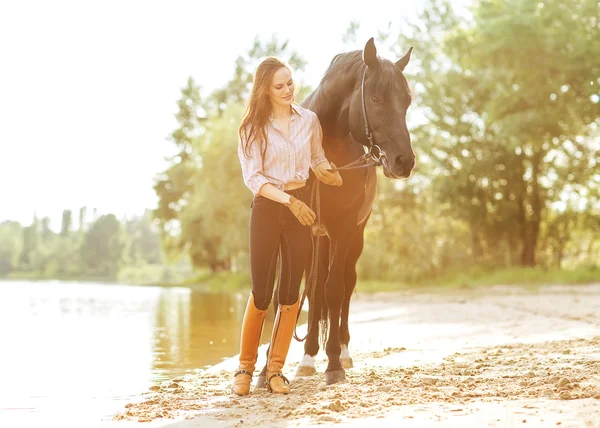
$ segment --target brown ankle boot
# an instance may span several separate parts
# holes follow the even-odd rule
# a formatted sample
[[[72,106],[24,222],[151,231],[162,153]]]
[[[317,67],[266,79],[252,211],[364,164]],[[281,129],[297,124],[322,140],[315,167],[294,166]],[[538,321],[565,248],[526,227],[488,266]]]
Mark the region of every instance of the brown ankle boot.
[[[250,294],[243,320],[241,338],[240,362],[238,371],[234,374],[232,390],[236,395],[248,395],[250,391],[250,387],[257,357],[260,338],[265,317],[267,311],[257,309],[254,303],[254,298],[252,292]]]
[[[274,324],[269,351],[267,367],[267,388],[274,393],[288,394],[290,391],[289,381],[282,373],[282,369],[284,365],[290,345],[297,318],[299,301],[292,305],[279,305]]]

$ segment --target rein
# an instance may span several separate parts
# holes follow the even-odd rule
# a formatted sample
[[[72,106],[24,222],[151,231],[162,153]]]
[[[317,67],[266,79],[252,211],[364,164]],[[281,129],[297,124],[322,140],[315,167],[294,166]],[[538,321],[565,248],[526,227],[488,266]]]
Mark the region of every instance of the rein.
[[[311,232],[311,239],[313,248],[311,266],[305,285],[299,305],[297,318],[293,336],[298,342],[303,342],[309,336],[311,323],[309,319],[307,333],[301,340],[296,333],[297,324],[305,299],[310,291],[310,300],[315,301],[314,298],[318,273],[318,262],[319,258],[321,221],[320,204],[320,181],[315,177],[316,184],[311,191],[310,205],[316,207],[317,231],[316,238]],[[365,136],[369,144],[363,146],[365,153],[356,160],[340,167],[330,168],[331,172],[371,167],[376,167],[382,165],[381,159],[384,154],[383,150],[376,144],[370,131],[366,112],[365,93],[365,79],[367,68],[366,65],[362,78],[361,87],[362,111],[365,128]]]

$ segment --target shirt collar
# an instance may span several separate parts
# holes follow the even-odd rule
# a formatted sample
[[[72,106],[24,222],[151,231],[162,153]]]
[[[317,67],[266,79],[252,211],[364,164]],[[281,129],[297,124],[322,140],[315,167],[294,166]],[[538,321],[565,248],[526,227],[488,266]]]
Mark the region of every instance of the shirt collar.
[[[292,115],[291,120],[295,119],[294,118],[294,113],[301,117],[302,115],[303,117],[303,113],[300,107],[294,104],[291,104],[292,108]],[[273,114],[271,111],[269,118],[270,121],[273,122]]]
[[[302,116],[303,114],[303,113],[300,108],[300,107],[294,104],[292,104],[292,111],[296,113],[298,116]]]

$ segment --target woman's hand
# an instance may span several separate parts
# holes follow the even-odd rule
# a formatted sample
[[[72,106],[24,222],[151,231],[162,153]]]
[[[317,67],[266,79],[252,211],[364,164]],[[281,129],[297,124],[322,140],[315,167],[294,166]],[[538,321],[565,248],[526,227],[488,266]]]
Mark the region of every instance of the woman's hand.
[[[315,171],[316,178],[328,185],[336,186],[340,187],[343,183],[341,176],[338,171],[333,171],[328,167],[335,168],[335,166],[332,161],[331,163],[324,162],[316,166]]]
[[[285,204],[299,221],[303,226],[309,226],[313,224],[316,218],[316,214],[303,202],[291,195],[289,204]]]

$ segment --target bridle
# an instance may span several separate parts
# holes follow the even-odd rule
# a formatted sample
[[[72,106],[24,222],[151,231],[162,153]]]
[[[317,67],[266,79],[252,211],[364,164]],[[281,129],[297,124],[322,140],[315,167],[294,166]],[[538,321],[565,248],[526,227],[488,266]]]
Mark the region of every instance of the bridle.
[[[382,160],[385,156],[385,152],[377,145],[371,132],[369,126],[366,109],[365,90],[365,79],[368,66],[365,65],[361,83],[362,113],[365,130],[365,134],[368,144],[362,144],[365,151],[363,155],[356,160],[343,166],[332,168],[331,171],[336,171],[372,167],[376,167],[382,165]],[[320,190],[319,180],[317,179],[311,193],[311,205],[316,208],[317,225],[318,233],[316,237],[316,243],[313,238],[313,246],[311,268],[300,300],[296,325],[300,315],[303,304],[309,291],[311,292],[311,298],[314,302],[314,292],[316,288],[316,283],[318,266],[320,242],[321,217],[320,208]],[[303,339],[298,338],[295,327],[293,336],[297,341],[302,342],[308,337],[309,332],[308,329],[306,335]]]
[[[361,88],[361,103],[365,134],[367,144],[362,143],[365,153],[358,159],[346,165],[331,169],[334,171],[362,168],[382,165],[382,160],[385,156],[385,152],[381,148],[376,142],[370,130],[367,114],[365,91],[365,78],[368,67],[366,65],[362,75]]]
[[[385,155],[382,149],[377,145],[371,132],[370,132],[367,114],[366,110],[365,87],[365,81],[366,73],[368,68],[366,65],[362,77],[361,88],[362,108],[362,112],[365,129],[365,135],[369,144],[365,147],[366,155],[376,163],[377,165],[381,165],[381,157]]]

